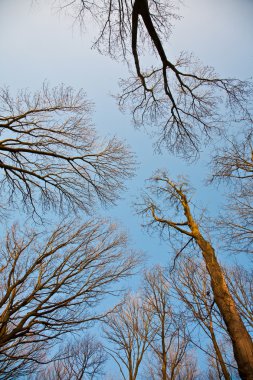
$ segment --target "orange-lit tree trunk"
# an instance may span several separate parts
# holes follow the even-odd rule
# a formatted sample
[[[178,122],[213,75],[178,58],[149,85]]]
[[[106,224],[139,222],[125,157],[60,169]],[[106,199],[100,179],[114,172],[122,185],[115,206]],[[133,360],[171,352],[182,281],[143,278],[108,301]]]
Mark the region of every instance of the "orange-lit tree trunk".
[[[234,355],[238,365],[239,373],[242,379],[253,379],[253,346],[251,338],[245,327],[236,307],[235,303],[226,283],[224,275],[216,257],[214,249],[209,242],[205,240],[199,231],[198,227],[193,220],[193,230],[196,235],[195,239],[201,250],[209,273],[211,278],[211,284],[215,301],[220,311],[225,323],[233,345]]]
[[[178,186],[166,178],[156,178],[156,181],[164,181],[170,190],[164,190],[169,192],[170,196],[177,200],[182,206],[186,221],[178,223],[170,220],[158,217],[155,212],[155,206],[151,204],[150,209],[154,220],[160,223],[165,224],[186,235],[194,239],[201,251],[209,274],[211,279],[211,284],[215,301],[220,311],[225,323],[232,342],[234,354],[238,366],[238,370],[241,378],[247,380],[253,380],[253,344],[250,336],[243,322],[237,309],[233,298],[226,283],[225,277],[216,257],[215,251],[210,242],[205,239],[201,233],[198,224],[194,219],[191,213],[189,203],[185,194],[182,189],[182,186]]]
[[[196,261],[192,258],[187,257],[187,259],[183,259],[178,266],[176,271],[174,270],[170,281],[180,299],[186,306],[188,310],[192,313],[194,320],[198,321],[199,325],[210,338],[215,352],[217,367],[217,371],[220,372],[219,366],[220,366],[225,380],[231,380],[231,378],[215,335],[216,334],[213,323],[213,316],[217,313],[217,309],[213,312],[213,298],[210,294],[209,275],[203,260],[204,267],[202,266],[202,262]]]

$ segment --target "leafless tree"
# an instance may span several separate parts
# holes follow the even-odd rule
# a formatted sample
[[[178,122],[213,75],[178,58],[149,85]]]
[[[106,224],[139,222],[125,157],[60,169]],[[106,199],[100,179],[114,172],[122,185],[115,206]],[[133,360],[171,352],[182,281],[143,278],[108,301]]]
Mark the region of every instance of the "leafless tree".
[[[203,141],[199,138],[203,135],[209,138],[213,130],[222,128],[226,119],[235,119],[239,120],[249,118],[246,103],[252,92],[252,87],[248,82],[226,78],[220,78],[211,67],[203,65],[190,54],[182,53],[177,59],[173,59],[172,54],[168,55],[166,51],[166,43],[171,33],[172,24],[178,17],[178,10],[172,1],[140,0],[112,0],[108,1],[98,0],[91,2],[84,0],[57,0],[61,7],[72,9],[77,18],[87,25],[87,20],[94,19],[99,26],[98,36],[94,45],[103,53],[108,54],[114,58],[122,58],[129,63],[133,61],[134,65],[134,71],[129,79],[121,81],[122,93],[119,97],[119,106],[131,108],[135,124],[151,124],[158,128],[158,144],[163,143],[171,150],[189,155],[195,155]],[[141,61],[143,50],[146,46],[157,60],[154,66],[145,68]],[[228,108],[229,117],[225,117],[224,107]]]
[[[244,253],[252,255],[253,251],[252,249],[253,239],[253,193],[250,188],[249,191],[242,193],[233,192],[233,189],[228,195],[228,202],[221,212],[221,214],[216,221],[215,225],[219,237],[225,249],[233,254]]]
[[[233,295],[239,311],[241,315],[248,330],[253,337],[253,274],[251,269],[247,269],[239,265],[235,265],[237,266],[224,268],[226,279],[230,290]]]
[[[216,153],[212,159],[212,174],[211,181],[225,182],[229,187],[229,191],[227,197],[228,201],[225,209],[217,222],[217,226],[221,233],[226,249],[230,249],[233,252],[241,252],[252,253],[253,233],[253,207],[252,203],[253,197],[252,187],[253,171],[253,143],[252,139],[253,133],[252,127],[241,135],[234,136],[229,138],[225,136],[225,144]]]
[[[237,362],[239,373],[242,379],[253,379],[253,345],[249,334],[241,318],[232,295],[227,285],[224,273],[219,263],[214,249],[209,239],[205,238],[200,228],[199,224],[193,215],[190,205],[191,204],[188,186],[186,182],[182,180],[177,183],[170,180],[165,173],[159,173],[153,178],[154,184],[153,190],[159,195],[159,201],[151,199],[147,196],[144,212],[155,226],[162,228],[163,232],[170,231],[177,237],[178,235],[187,240],[184,241],[184,247],[190,242],[194,242],[197,248],[200,252],[203,258],[210,277],[214,300],[221,314],[225,324],[233,346],[234,356]],[[167,216],[166,212],[169,205],[169,211],[174,211],[174,216]],[[161,203],[166,201],[166,206]],[[164,207],[166,207],[166,211],[164,213]],[[170,238],[174,237],[170,234]]]
[[[109,314],[105,320],[104,329],[105,337],[111,345],[106,347],[109,353],[117,364],[123,379],[136,380],[139,372],[141,363],[143,359],[144,354],[147,350],[152,339],[153,332],[151,328],[152,314],[148,309],[143,306],[141,298],[137,295],[128,294],[114,312]]]
[[[225,140],[226,144],[221,148],[217,152],[213,157],[212,166],[212,174],[214,180],[216,178],[225,181],[233,181],[234,184],[239,182],[240,186],[243,184],[242,180],[247,180],[253,177],[253,144],[252,137],[253,131],[249,130],[245,133],[239,138],[234,136],[229,138],[225,136]]]
[[[177,260],[177,263],[174,269],[171,273],[170,278],[171,287],[175,291],[178,298],[185,306],[185,314],[188,321],[195,322],[195,326],[199,326],[205,334],[210,340],[212,345],[212,350],[209,348],[204,351],[207,353],[213,352],[210,360],[214,363],[218,373],[226,380],[232,379],[230,361],[225,360],[221,347],[221,341],[224,334],[224,326],[222,322],[219,310],[214,302],[214,298],[211,286],[209,275],[206,268],[205,263],[190,257],[186,257]]]
[[[115,138],[105,141],[98,139],[90,121],[91,104],[87,101],[85,95],[82,91],[76,92],[70,87],[61,86],[50,89],[45,83],[40,91],[32,95],[27,91],[20,91],[15,99],[6,88],[0,89],[0,167],[1,171],[0,190],[3,204],[11,203],[18,204],[22,200],[25,207],[37,212],[40,204],[45,209],[52,207],[56,209],[82,209],[89,211],[97,198],[104,203],[111,203],[116,199],[118,190],[123,187],[123,180],[130,176],[133,171],[133,156],[125,145]]]
[[[160,267],[156,267],[145,275],[144,295],[146,304],[153,314],[152,327],[154,331],[154,339],[150,342],[151,354],[151,358],[150,373],[152,379],[173,380],[185,379],[186,380],[194,379],[196,376],[196,364],[192,357],[188,351],[189,338],[187,334],[186,321],[181,313],[176,313],[173,305],[170,284],[165,274],[165,270]],[[156,363],[153,362],[155,357]]]
[[[180,380],[202,380],[199,373],[200,372],[198,368],[196,358],[193,352],[189,350],[187,350],[181,363],[176,369],[172,378],[170,377],[168,372],[167,380],[173,379]],[[146,370],[144,374],[145,375],[144,380],[159,380],[162,378],[160,374],[160,363],[155,361],[152,352],[146,359]],[[171,350],[170,354],[173,355],[172,350]],[[173,362],[175,358],[171,358]],[[174,357],[177,355],[174,353]]]
[[[116,226],[111,224],[104,220],[92,220],[80,225],[69,221],[56,227],[52,233],[29,231],[22,233],[15,227],[8,233],[6,239],[1,248],[0,302],[0,372],[3,378],[13,375],[15,369],[24,371],[31,361],[41,363],[52,359],[44,356],[63,334],[75,331],[98,319],[104,314],[101,308],[99,313],[96,307],[106,294],[116,291],[115,283],[129,275],[132,271],[139,259],[137,254],[132,253],[127,249],[125,236],[117,230]]]
[[[59,355],[62,359],[55,360],[52,364],[49,364],[45,370],[39,372],[35,379],[38,380],[81,380],[83,379],[88,380],[99,379],[103,372],[103,367],[106,361],[107,356],[101,343],[98,342],[94,336],[87,335],[80,339],[74,340],[66,345],[60,350]]]
[[[204,371],[202,380],[208,378],[208,380],[218,380],[216,379],[223,380],[224,376],[221,368],[220,363],[215,352],[214,348],[212,344],[211,344],[206,347],[208,353],[207,358],[207,363],[208,367],[206,371]],[[222,355],[225,359],[227,363],[231,360],[231,344],[225,339],[221,340],[219,340],[219,348]],[[231,367],[230,366],[229,371],[232,380],[239,380],[240,378],[239,374],[236,368],[236,364],[237,363],[231,362],[231,364],[235,364],[235,368]]]

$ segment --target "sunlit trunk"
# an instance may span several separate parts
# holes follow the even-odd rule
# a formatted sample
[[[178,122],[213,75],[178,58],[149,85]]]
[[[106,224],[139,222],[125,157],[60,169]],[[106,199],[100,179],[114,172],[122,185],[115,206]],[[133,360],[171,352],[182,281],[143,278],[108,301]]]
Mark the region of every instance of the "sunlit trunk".
[[[235,359],[237,361],[239,373],[241,378],[247,380],[253,380],[253,346],[251,338],[247,331],[236,307],[235,303],[226,283],[224,275],[218,262],[213,248],[210,243],[205,240],[200,233],[195,231],[195,240],[201,249],[206,265],[206,266],[211,278],[211,284],[214,296],[214,299],[220,311],[225,323],[232,342]]]
[[[245,380],[253,380],[253,344],[250,336],[238,312],[233,298],[226,283],[225,277],[216,257],[214,249],[209,242],[205,240],[199,230],[198,224],[196,223],[191,214],[189,206],[185,196],[182,196],[182,206],[194,239],[200,248],[209,274],[211,279],[211,284],[214,296],[214,299],[220,311],[225,323],[233,345],[234,356],[237,362],[240,377]]]

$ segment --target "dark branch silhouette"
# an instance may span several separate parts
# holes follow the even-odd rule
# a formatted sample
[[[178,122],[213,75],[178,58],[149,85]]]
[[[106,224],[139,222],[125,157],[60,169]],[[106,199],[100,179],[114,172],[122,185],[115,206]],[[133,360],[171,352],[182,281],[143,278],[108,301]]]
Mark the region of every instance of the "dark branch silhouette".
[[[253,154],[252,127],[240,135],[229,137],[225,136],[225,144],[215,152],[211,162],[211,177],[210,182],[219,183],[225,183],[230,191],[226,194],[227,200],[227,204],[218,219],[216,225],[223,241],[226,249],[236,253],[244,252],[245,253],[252,253],[253,233],[253,213],[252,198],[253,194],[252,189],[253,167]]]
[[[123,189],[123,180],[129,177],[133,172],[133,155],[123,143],[115,138],[106,141],[98,138],[92,125],[90,119],[91,104],[86,100],[84,93],[80,91],[75,93],[71,88],[63,86],[50,89],[45,84],[41,91],[33,95],[26,91],[20,91],[16,98],[12,98],[8,89],[0,89],[0,132],[1,136],[0,145],[0,188],[3,204],[8,203],[17,204],[21,199],[25,207],[37,212],[40,204],[45,209],[51,208],[63,210],[69,209],[90,211],[94,203],[98,199],[103,203],[113,203],[118,196],[118,190]]]
[[[167,52],[167,41],[170,36],[173,21],[178,18],[178,10],[171,1],[141,0],[97,0],[91,3],[85,0],[57,0],[61,7],[72,9],[74,14],[84,25],[91,15],[99,26],[98,38],[93,45],[101,52],[109,55],[114,58],[122,58],[129,64],[134,63],[134,71],[130,78],[121,82],[122,93],[119,97],[119,104],[121,108],[131,109],[136,126],[152,124],[158,147],[164,145],[173,152],[183,154],[187,157],[195,156],[203,144],[203,137],[209,140],[213,132],[224,128],[227,122],[250,119],[247,102],[252,95],[252,85],[246,81],[229,78],[221,78],[212,67],[203,65],[190,54],[182,52],[178,58],[174,60],[172,52]],[[142,66],[142,53],[145,48],[156,57],[156,65],[146,68]]]

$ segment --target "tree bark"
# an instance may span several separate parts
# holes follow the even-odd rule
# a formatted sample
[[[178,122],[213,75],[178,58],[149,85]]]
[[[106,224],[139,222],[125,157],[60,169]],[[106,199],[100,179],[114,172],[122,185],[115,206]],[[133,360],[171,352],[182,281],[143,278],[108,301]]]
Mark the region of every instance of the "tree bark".
[[[253,380],[253,346],[251,338],[247,330],[246,329],[237,309],[235,303],[226,283],[225,277],[216,257],[215,251],[211,244],[203,237],[196,222],[193,220],[188,203],[185,198],[183,204],[185,214],[194,239],[198,245],[202,252],[203,257],[205,261],[207,269],[211,278],[211,284],[214,296],[214,299],[220,311],[225,323],[232,342],[234,355],[238,365],[239,376],[244,380]]]
[[[162,341],[162,380],[167,380],[167,355],[166,351],[165,336],[164,322],[164,318],[162,318],[162,337],[161,335]]]
[[[211,337],[216,355],[218,360],[221,367],[222,372],[225,380],[231,380],[230,374],[229,373],[227,369],[227,367],[223,359],[223,357],[218,345],[213,328],[212,323],[212,321],[209,328],[211,335]]]
[[[177,223],[167,219],[156,217],[154,204],[150,207],[153,218],[160,223],[165,224],[181,233],[191,237],[199,247],[202,253],[206,266],[206,267],[211,279],[211,285],[214,296],[214,300],[218,307],[225,323],[227,330],[232,342],[234,356],[237,363],[240,377],[244,380],[253,380],[253,344],[250,336],[240,316],[233,298],[226,283],[225,277],[216,256],[215,251],[209,241],[205,240],[199,229],[198,225],[192,216],[189,204],[186,196],[180,187],[177,187],[171,180],[162,178],[161,180],[166,182],[173,189],[172,196],[180,202],[183,209],[186,220],[184,223]]]

